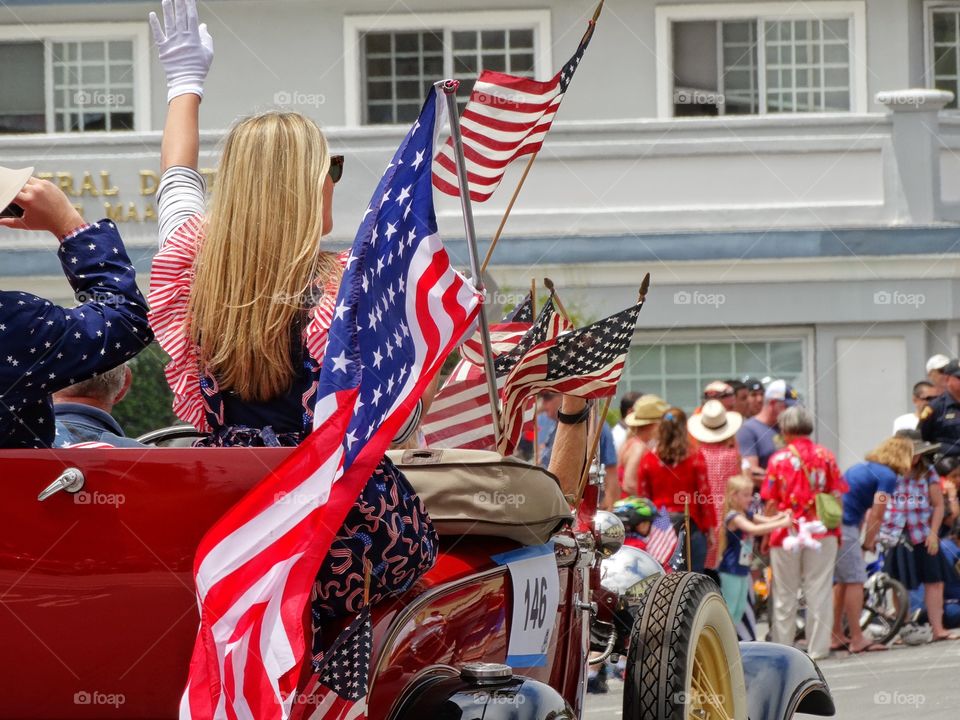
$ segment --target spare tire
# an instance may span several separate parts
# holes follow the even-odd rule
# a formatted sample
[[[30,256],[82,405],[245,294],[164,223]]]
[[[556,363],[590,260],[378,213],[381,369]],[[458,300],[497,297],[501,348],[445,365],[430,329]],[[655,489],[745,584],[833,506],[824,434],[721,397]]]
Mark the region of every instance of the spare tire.
[[[716,584],[707,576],[695,573],[673,573],[656,578],[640,602],[631,634],[625,679],[623,706],[623,720],[686,720],[691,717],[706,720],[747,720],[747,710],[745,684],[736,631],[728,610]]]

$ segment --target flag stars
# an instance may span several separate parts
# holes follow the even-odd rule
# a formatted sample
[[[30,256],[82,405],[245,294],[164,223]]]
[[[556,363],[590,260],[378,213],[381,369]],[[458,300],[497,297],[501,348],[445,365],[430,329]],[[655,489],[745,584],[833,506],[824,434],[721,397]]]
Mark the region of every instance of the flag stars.
[[[353,362],[352,360],[346,358],[344,350],[338,356],[331,358],[334,365],[334,371],[338,371],[346,373],[347,369],[347,366]]]
[[[416,156],[412,164],[413,168],[418,170],[420,165],[424,160],[425,150],[419,150],[416,152]]]

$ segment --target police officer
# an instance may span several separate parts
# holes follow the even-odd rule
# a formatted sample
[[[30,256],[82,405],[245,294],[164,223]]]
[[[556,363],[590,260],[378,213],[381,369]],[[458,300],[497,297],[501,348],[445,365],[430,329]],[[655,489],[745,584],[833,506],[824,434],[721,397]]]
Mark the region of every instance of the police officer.
[[[941,369],[947,379],[945,391],[920,412],[919,427],[924,441],[941,443],[942,456],[960,456],[960,361],[954,359]]]

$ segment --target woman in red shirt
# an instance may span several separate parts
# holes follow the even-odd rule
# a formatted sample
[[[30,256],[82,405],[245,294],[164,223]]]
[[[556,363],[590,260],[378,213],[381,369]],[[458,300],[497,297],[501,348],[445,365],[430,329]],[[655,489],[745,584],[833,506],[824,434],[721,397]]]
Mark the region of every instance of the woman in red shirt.
[[[645,454],[641,460],[638,472],[639,495],[651,498],[655,506],[668,511],[675,526],[682,524],[685,506],[689,502],[691,519],[690,545],[691,549],[691,568],[697,572],[703,572],[707,551],[709,530],[715,525],[715,511],[709,500],[710,490],[705,459],[701,451],[691,447],[688,436],[686,415],[681,409],[674,407],[664,414],[660,424],[656,449]]]

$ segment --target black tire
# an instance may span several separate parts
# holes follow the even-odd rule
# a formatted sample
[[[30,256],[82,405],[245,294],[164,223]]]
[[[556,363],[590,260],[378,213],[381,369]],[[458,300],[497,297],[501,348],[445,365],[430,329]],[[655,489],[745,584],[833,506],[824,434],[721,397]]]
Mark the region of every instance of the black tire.
[[[722,652],[724,672],[731,704],[728,712],[717,716],[731,715],[738,720],[747,718],[745,685],[735,627],[716,584],[707,576],[694,573],[674,573],[658,577],[641,600],[631,635],[624,686],[623,720],[687,720],[690,701],[697,703],[697,683],[693,682],[694,658],[698,645],[704,637],[712,638],[713,646]]]
[[[865,631],[870,627],[876,643],[888,644],[893,640],[905,622],[909,611],[909,594],[905,586],[897,580],[885,573],[877,573],[869,578],[864,587],[864,607],[860,620],[860,628]]]

